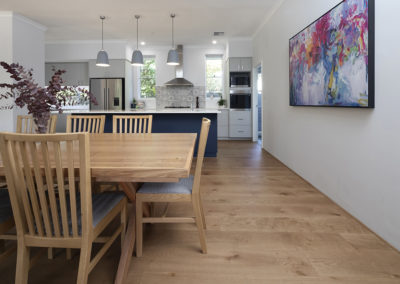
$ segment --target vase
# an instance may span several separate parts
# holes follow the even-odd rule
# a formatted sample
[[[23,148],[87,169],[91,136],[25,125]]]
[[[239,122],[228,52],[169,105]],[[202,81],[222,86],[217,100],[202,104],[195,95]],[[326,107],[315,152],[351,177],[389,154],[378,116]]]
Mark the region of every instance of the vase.
[[[48,133],[48,129],[50,117],[50,111],[46,111],[44,112],[33,113],[32,115],[37,129],[36,128],[37,133],[42,134]]]

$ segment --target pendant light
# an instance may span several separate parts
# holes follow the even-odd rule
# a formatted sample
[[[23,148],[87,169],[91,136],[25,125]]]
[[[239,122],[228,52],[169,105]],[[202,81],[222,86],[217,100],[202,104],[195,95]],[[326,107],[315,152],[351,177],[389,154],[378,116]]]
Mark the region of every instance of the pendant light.
[[[139,32],[138,23],[140,16],[141,15],[135,15],[135,16],[137,23],[137,47],[135,51],[133,52],[132,56],[131,65],[136,66],[142,66],[144,65],[143,61],[143,57],[142,53],[139,49],[139,35],[138,37]]]
[[[172,48],[168,53],[167,64],[170,65],[179,65],[179,56],[177,50],[175,49],[174,38],[174,19],[176,15],[175,14],[171,14],[170,16],[172,20]]]
[[[108,58],[108,55],[106,51],[104,50],[103,45],[103,24],[105,17],[106,16],[100,16],[100,18],[102,22],[102,47],[100,51],[98,52],[97,57],[96,66],[104,67],[108,67],[110,66]]]

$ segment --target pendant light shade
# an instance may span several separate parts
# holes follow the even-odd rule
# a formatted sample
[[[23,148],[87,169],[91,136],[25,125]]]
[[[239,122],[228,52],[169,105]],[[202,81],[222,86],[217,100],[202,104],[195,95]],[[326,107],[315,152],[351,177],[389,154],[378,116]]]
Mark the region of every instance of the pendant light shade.
[[[110,66],[107,52],[104,50],[100,50],[97,55],[96,66],[103,67],[108,67]]]
[[[179,65],[179,56],[177,50],[175,49],[174,38],[174,19],[176,15],[175,14],[171,14],[170,16],[172,20],[172,48],[168,53],[167,64],[170,65]]]
[[[97,55],[96,66],[103,67],[108,67],[110,66],[107,52],[104,50],[103,45],[103,24],[105,17],[106,16],[100,16],[100,18],[102,22],[102,47],[100,51],[99,51]]]
[[[170,65],[179,65],[179,57],[178,53],[176,49],[171,49],[171,51],[170,49],[168,53],[167,64]]]
[[[142,52],[139,50],[135,50],[132,55],[131,65],[138,66],[142,66],[144,65]]]
[[[142,52],[139,49],[139,32],[138,23],[140,16],[141,15],[135,15],[135,16],[137,23],[137,47],[135,51],[133,52],[132,56],[131,65],[136,66],[143,66],[144,64]]]

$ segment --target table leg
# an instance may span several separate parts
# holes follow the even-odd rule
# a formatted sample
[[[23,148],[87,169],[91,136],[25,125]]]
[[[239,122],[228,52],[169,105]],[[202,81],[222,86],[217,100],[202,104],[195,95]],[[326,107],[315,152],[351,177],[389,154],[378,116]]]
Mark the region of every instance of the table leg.
[[[127,274],[132,256],[135,240],[135,211],[136,210],[132,209],[129,214],[129,219],[127,229],[125,236],[125,239],[123,245],[123,250],[121,251],[121,255],[116,276],[114,284],[123,284]]]
[[[135,241],[135,211],[136,210],[132,209],[129,214],[128,219],[128,223],[120,259],[116,276],[114,284],[122,284],[124,281],[128,271],[133,252]],[[136,198],[136,193],[137,189],[142,185],[138,183],[119,183],[120,188],[124,191],[129,201],[133,204],[135,204]],[[149,217],[150,211],[147,205],[147,213],[144,208],[145,215]]]

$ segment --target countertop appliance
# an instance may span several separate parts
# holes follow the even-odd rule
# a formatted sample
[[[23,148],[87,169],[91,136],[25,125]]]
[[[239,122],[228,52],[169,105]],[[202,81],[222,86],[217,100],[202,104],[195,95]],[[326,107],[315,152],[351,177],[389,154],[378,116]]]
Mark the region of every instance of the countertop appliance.
[[[230,92],[230,109],[250,109],[252,108],[251,101],[252,94],[251,92],[251,88],[244,88],[240,89],[231,89]]]
[[[250,88],[251,86],[251,72],[230,72],[230,88]]]
[[[90,78],[90,91],[95,97],[97,101],[98,105],[91,103],[90,106],[90,110],[124,110],[125,108],[124,82],[124,78]]]

